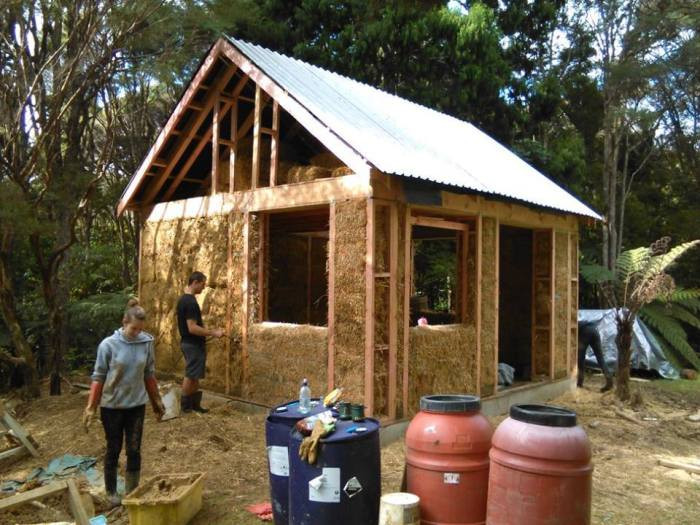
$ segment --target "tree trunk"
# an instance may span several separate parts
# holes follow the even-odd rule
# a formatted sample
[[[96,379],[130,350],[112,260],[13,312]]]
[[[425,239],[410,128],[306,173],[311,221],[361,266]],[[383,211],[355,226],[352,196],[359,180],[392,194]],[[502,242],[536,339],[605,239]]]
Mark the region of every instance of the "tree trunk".
[[[622,401],[627,401],[631,398],[630,387],[631,349],[633,331],[634,317],[628,313],[622,313],[617,316],[616,321],[618,332],[616,338],[616,343],[618,351],[618,367],[616,389],[616,397]]]

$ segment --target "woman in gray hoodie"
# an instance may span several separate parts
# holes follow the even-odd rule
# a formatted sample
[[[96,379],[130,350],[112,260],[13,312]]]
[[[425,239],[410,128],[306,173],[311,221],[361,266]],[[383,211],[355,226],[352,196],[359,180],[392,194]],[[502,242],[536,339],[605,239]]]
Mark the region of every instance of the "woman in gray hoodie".
[[[123,326],[101,342],[98,347],[89,398],[82,419],[87,431],[98,405],[107,443],[104,465],[105,489],[111,504],[117,506],[121,501],[117,493],[117,476],[118,460],[124,442],[127,457],[126,472],[126,494],[139,486],[141,462],[140,450],[146,402],[149,398],[156,416],[159,422],[165,411],[159,392],[155,376],[154,347],[154,338],[143,330],[146,314],[135,298],[128,303],[122,322]]]

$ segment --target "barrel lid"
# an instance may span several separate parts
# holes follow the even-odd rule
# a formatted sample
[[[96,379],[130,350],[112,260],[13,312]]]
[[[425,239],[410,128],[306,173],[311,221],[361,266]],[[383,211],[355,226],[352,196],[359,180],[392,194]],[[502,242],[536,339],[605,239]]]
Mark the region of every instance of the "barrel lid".
[[[312,405],[310,408],[309,412],[303,413],[299,412],[299,401],[295,400],[275,407],[270,410],[268,418],[272,421],[286,421],[295,422],[306,417],[322,412],[330,409],[323,405],[319,398],[313,398],[311,401]]]
[[[336,443],[361,440],[371,437],[379,431],[380,423],[378,420],[371,418],[365,418],[361,422],[336,420],[335,424],[335,428],[333,432],[327,436],[321,439],[321,443]],[[304,438],[296,429],[292,428],[291,433],[291,438],[300,441]]]
[[[519,421],[540,425],[554,427],[572,427],[577,425],[577,417],[574,411],[561,407],[550,405],[528,404],[519,404],[510,406],[510,417]]]
[[[432,395],[422,396],[420,402],[420,410],[423,411],[439,413],[458,413],[479,411],[481,408],[481,402],[479,396],[455,394],[444,394],[442,395]]]

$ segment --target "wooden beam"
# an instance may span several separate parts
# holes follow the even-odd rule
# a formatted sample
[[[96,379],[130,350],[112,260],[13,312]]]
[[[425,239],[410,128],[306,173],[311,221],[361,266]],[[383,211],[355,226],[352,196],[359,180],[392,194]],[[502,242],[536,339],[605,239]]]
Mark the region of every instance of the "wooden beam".
[[[205,101],[204,109],[191,123],[175,148],[173,155],[169,160],[168,166],[166,167],[158,180],[153,182],[143,198],[142,202],[147,203],[151,203],[164,184],[191,142],[192,139],[205,120],[209,112],[218,101],[218,91],[223,89],[236,72],[236,68],[228,67],[221,75],[215,84],[214,89]],[[170,195],[174,190],[172,183],[171,188]],[[176,178],[177,184],[180,181]],[[183,172],[182,177],[186,176]]]
[[[221,106],[222,104],[220,100],[217,100],[214,105],[212,123],[212,157],[211,176],[212,180],[211,187],[211,194],[213,195],[218,192],[219,177],[219,149],[220,119],[223,115],[220,114]]]
[[[476,228],[476,287],[476,308],[475,317],[476,345],[477,357],[476,361],[477,375],[477,395],[481,394],[481,337],[482,299],[482,282],[483,238],[483,218],[480,213],[477,217]]]
[[[255,189],[259,186],[260,164],[260,133],[262,113],[262,95],[260,86],[256,83],[254,116],[253,133],[252,174],[251,189]]]
[[[29,438],[29,435],[19,423],[7,412],[5,412],[2,418],[6,427],[10,429],[14,435],[29,452],[33,457],[38,457],[39,453]]]
[[[257,267],[258,271],[257,280],[258,302],[259,306],[257,314],[258,314],[257,321],[262,322],[266,320],[266,296],[265,292],[266,274],[265,268],[266,256],[265,258],[268,237],[267,234],[268,216],[265,212],[258,214],[258,245],[257,249],[258,255],[258,263]]]
[[[229,148],[229,193],[233,193],[235,190],[235,163],[237,154],[238,140],[238,105],[237,101],[233,101],[231,106],[230,115],[230,129],[232,145]]]
[[[16,456],[25,455],[29,454],[29,451],[24,446],[20,445],[15,447],[11,449],[5,450],[2,452],[0,452],[0,461],[10,457]]]
[[[500,264],[500,226],[498,218],[495,218],[495,271],[494,296],[495,317],[493,331],[494,329],[494,360],[493,364],[494,370],[494,396],[498,391],[498,374],[499,352],[499,304]]]
[[[469,282],[468,267],[469,245],[469,224],[467,230],[461,233],[460,237],[461,241],[460,262],[460,289],[460,322],[466,324],[468,307],[468,292]]]
[[[279,125],[280,117],[279,104],[275,99],[273,102],[273,120],[271,138],[271,151],[270,174],[269,179],[271,188],[277,185],[277,176],[279,168]]]
[[[225,40],[220,39],[212,48],[188,86],[166,124],[161,130],[158,137],[125,190],[124,194],[117,206],[117,214],[121,215],[145,179],[144,175],[148,170],[154,159],[158,157],[171,134],[180,133],[174,131],[183,114],[187,111],[187,106],[193,99],[199,87],[214,68],[224,47]]]
[[[555,307],[556,285],[556,274],[555,270],[556,258],[556,237],[555,230],[551,229],[551,243],[550,266],[550,320],[549,327],[550,325],[549,348],[550,354],[549,373],[550,379],[554,381],[555,375],[555,328]]]
[[[209,127],[202,138],[199,141],[198,145],[189,157],[173,181],[161,200],[166,201],[170,198],[182,180],[186,175],[188,171],[197,158],[199,154],[208,142],[212,134],[213,127]],[[238,92],[244,88],[249,78],[245,77],[241,78],[236,86],[235,91]],[[218,117],[222,118],[232,103],[226,102]]]
[[[306,319],[307,324],[311,324],[311,301],[312,303],[311,284],[312,275],[311,266],[311,260],[312,240],[311,236],[307,236],[307,251],[306,264],[307,268],[306,277]]]
[[[336,202],[331,200],[329,208],[329,236],[327,253],[328,259],[328,344],[327,375],[328,391],[330,392],[334,387],[335,353],[335,263],[336,241]]]
[[[35,500],[50,496],[66,490],[67,486],[66,481],[55,481],[48,484],[28,491],[16,494],[6,498],[0,499],[0,511],[6,511],[10,509],[26,503]]]
[[[571,362],[572,346],[571,335],[572,303],[571,299],[572,291],[572,276],[571,274],[572,266],[571,262],[572,258],[572,235],[567,233],[567,297],[565,302],[567,315],[566,330],[566,368],[567,376],[570,376],[571,370]]]
[[[69,499],[69,504],[72,515],[75,520],[76,525],[89,525],[89,517],[83,505],[79,491],[73,479],[71,478],[66,481]]]
[[[397,331],[398,295],[398,285],[397,281],[398,277],[398,240],[399,234],[398,211],[396,204],[391,204],[389,210],[390,215],[389,230],[389,271],[390,275],[389,280],[389,314],[388,339],[389,347],[388,378],[389,382],[388,389],[388,416],[391,421],[396,418],[397,373],[397,352],[398,336]]]
[[[467,224],[451,221],[436,217],[413,216],[410,220],[412,225],[446,229],[461,231],[466,231],[468,227]]]
[[[412,227],[410,223],[411,209],[407,205],[404,217],[404,299],[403,352],[403,376],[402,387],[403,417],[407,417],[409,413],[408,401],[409,375],[410,313],[411,277],[413,270],[412,250],[411,247],[412,243],[411,239]]]
[[[365,353],[364,402],[367,414],[372,417],[374,411],[374,357],[375,349],[374,345],[375,339],[374,298],[374,254],[375,248],[374,235],[374,204],[372,199],[368,197],[366,208],[366,244],[365,267],[365,292],[366,296],[365,309]]]

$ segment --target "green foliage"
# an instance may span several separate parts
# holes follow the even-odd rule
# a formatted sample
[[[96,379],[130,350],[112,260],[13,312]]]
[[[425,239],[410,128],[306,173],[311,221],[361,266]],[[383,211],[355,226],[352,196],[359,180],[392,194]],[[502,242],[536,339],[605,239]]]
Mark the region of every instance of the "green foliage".
[[[414,275],[414,284],[419,294],[427,296],[429,306],[432,310],[444,312],[450,311],[451,302],[457,286],[457,262],[455,242],[450,240],[426,240],[415,242]]]

